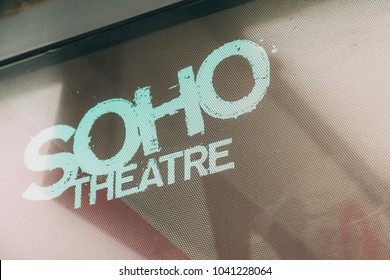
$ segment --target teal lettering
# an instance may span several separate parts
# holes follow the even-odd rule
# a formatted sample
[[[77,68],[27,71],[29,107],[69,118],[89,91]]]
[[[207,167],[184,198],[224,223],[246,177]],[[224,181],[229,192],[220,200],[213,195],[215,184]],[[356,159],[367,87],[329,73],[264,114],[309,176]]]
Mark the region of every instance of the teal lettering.
[[[228,145],[232,143],[232,138],[212,143],[209,146],[209,170],[210,174],[218,173],[226,170],[233,169],[234,169],[234,162],[230,162],[222,165],[217,166],[217,160],[228,156],[228,150],[217,152],[217,148],[222,147]]]
[[[89,201],[90,205],[92,205],[96,204],[96,194],[98,190],[107,189],[107,200],[112,200],[114,197],[114,173],[109,173],[106,178],[106,182],[98,183],[98,177],[97,175],[93,175],[91,176],[90,185],[90,192]]]
[[[45,187],[40,186],[35,183],[30,184],[22,196],[29,200],[49,200],[59,196],[70,187],[75,187],[75,208],[81,207],[82,185],[90,180],[90,192],[89,201],[90,205],[96,204],[96,192],[107,188],[107,200],[119,198],[143,191],[153,184],[159,187],[164,185],[156,159],[149,159],[141,179],[140,186],[122,189],[123,185],[134,181],[133,175],[123,176],[137,168],[137,164],[131,162],[141,144],[145,156],[160,152],[156,123],[159,119],[177,114],[180,110],[184,111],[188,137],[205,133],[205,126],[202,111],[214,118],[222,119],[237,118],[242,115],[253,111],[264,96],[270,84],[270,63],[264,48],[248,40],[238,40],[228,43],[213,51],[202,63],[196,76],[191,65],[177,72],[178,83],[180,96],[156,107],[152,106],[151,87],[145,87],[137,89],[134,94],[134,104],[127,100],[119,98],[110,99],[97,104],[84,115],[76,129],[66,125],[57,125],[44,130],[32,139],[25,150],[25,163],[28,168],[34,171],[51,171],[59,168],[64,171],[62,178],[52,185]],[[208,149],[201,145],[160,157],[158,163],[167,162],[167,185],[176,183],[176,159],[184,157],[184,180],[190,180],[194,168],[201,177],[235,168],[234,162],[223,163],[218,162],[229,155],[228,150],[216,150],[232,143],[232,138],[210,144]],[[235,101],[226,101],[219,96],[214,88],[213,81],[214,74],[218,65],[228,58],[235,56],[240,56],[246,59],[251,67],[254,83],[252,90],[244,97]],[[124,124],[125,138],[121,149],[109,159],[99,159],[91,148],[91,131],[96,121],[103,115],[113,113],[121,117]],[[44,144],[53,140],[69,141],[74,135],[73,153],[61,153],[46,155],[42,155],[38,152]],[[92,177],[76,178],[79,168]],[[97,176],[106,176],[106,180],[103,184],[97,181]],[[204,166],[208,157],[208,169]]]
[[[179,151],[179,152],[174,153],[159,157],[159,163],[167,161],[168,182],[168,185],[175,183],[175,159],[179,158],[183,156],[183,151]]]
[[[139,188],[138,187],[128,188],[123,190],[122,187],[123,184],[131,182],[134,180],[133,175],[123,177],[123,174],[129,172],[133,171],[137,169],[137,164],[129,164],[131,165],[122,168],[117,172],[115,172],[115,198],[120,198],[139,192]]]
[[[42,131],[30,141],[26,148],[24,158],[26,166],[33,171],[51,171],[60,167],[64,171],[62,178],[52,185],[43,187],[35,183],[31,183],[23,194],[24,198],[31,200],[48,200],[53,199],[61,195],[66,190],[71,187],[70,183],[76,178],[78,169],[76,162],[72,153],[65,152],[47,155],[41,155],[39,152],[40,148],[46,143],[52,140],[61,140],[67,143],[75,132],[75,129],[66,125],[56,125]]]
[[[81,207],[82,203],[82,190],[83,184],[87,183],[90,179],[90,177],[88,176],[84,176],[86,177],[83,177],[75,179],[73,183],[71,184],[75,186],[75,191],[74,208],[76,209]]]
[[[205,168],[203,164],[206,160],[208,156],[208,152],[206,147],[202,146],[199,145],[188,149],[184,151],[184,180],[190,180],[191,178],[191,170],[194,166],[196,168],[200,176],[204,176],[208,174],[208,172],[206,168]],[[196,155],[194,154],[200,154],[200,158],[193,160],[191,159],[192,155]]]
[[[146,190],[147,187],[152,185],[156,185],[160,187],[164,185],[159,168],[157,164],[157,161],[153,158],[149,160],[147,166],[142,176],[141,182],[138,188],[142,191]],[[150,178],[150,176],[151,175],[154,177]]]
[[[203,110],[209,115],[215,118],[222,119],[236,118],[243,114],[251,112],[262,99],[265,94],[270,82],[270,67],[269,60],[265,51],[262,47],[248,40],[238,40],[226,44],[215,50],[206,58],[199,69],[196,81],[198,87],[201,95],[200,104]],[[225,59],[232,56],[241,56],[248,60],[251,66],[255,83],[251,93],[237,101],[226,101],[219,97],[214,88],[213,83],[213,78],[216,67]]]
[[[182,109],[184,110],[187,129],[187,135],[192,136],[200,133],[204,134],[204,123],[199,103],[199,92],[197,86],[196,86],[192,67],[188,67],[178,71],[178,79],[180,87],[180,96],[153,109],[150,94],[150,89],[149,87],[138,89],[135,93],[134,101],[136,105],[137,119],[145,155],[149,155],[156,152],[160,151],[156,129],[155,122],[159,119],[168,115],[172,116]]]
[[[131,102],[123,99],[111,99],[100,103],[86,113],[79,125],[74,136],[74,153],[81,169],[85,172],[95,175],[104,175],[124,167],[132,158],[140,146],[141,142],[138,132],[138,128],[135,121],[136,117],[134,107]],[[95,121],[106,113],[115,113],[123,119],[125,128],[125,139],[121,150],[115,155],[109,159],[103,160],[99,159],[92,150],[90,145],[91,139],[89,134]]]

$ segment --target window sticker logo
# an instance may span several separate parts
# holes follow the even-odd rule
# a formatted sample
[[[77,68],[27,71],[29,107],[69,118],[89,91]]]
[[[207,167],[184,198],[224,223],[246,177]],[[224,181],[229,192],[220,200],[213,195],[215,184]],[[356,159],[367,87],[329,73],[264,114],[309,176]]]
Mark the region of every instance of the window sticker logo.
[[[139,88],[135,92],[133,102],[119,98],[115,98],[99,103],[85,114],[76,129],[67,125],[57,125],[47,128],[31,139],[25,151],[25,164],[31,171],[51,171],[59,168],[64,171],[61,179],[49,186],[42,187],[32,182],[23,194],[24,198],[28,200],[49,200],[58,197],[68,189],[74,187],[75,197],[74,208],[81,208],[82,184],[90,182],[89,205],[96,204],[96,191],[107,188],[107,199],[121,198],[133,194],[145,191],[151,185],[161,186],[174,184],[176,180],[175,165],[177,158],[184,158],[184,180],[191,180],[191,169],[196,168],[200,176],[222,172],[227,170],[234,169],[234,162],[218,165],[217,160],[228,156],[228,150],[224,147],[232,143],[232,139],[228,138],[205,146],[199,145],[185,150],[159,156],[148,160],[138,186],[122,189],[123,184],[133,182],[134,176],[128,174],[138,168],[138,164],[131,161],[133,157],[142,145],[144,156],[153,155],[164,151],[159,142],[156,127],[156,121],[162,118],[176,114],[180,109],[184,111],[188,137],[206,133],[202,111],[214,118],[224,120],[238,117],[254,110],[265,94],[270,82],[270,65],[268,57],[264,48],[248,40],[237,40],[226,44],[213,51],[203,62],[196,76],[191,65],[177,72],[180,96],[153,108],[150,87]],[[253,89],[250,93],[239,100],[233,101],[226,101],[219,96],[213,85],[213,76],[218,65],[224,60],[233,56],[241,56],[248,61],[251,67],[254,81]],[[123,120],[125,131],[124,141],[121,150],[109,159],[99,159],[92,150],[90,133],[94,124],[99,118],[108,113],[113,113],[119,116]],[[55,154],[42,155],[38,152],[42,146],[50,141],[57,140],[68,142],[73,136],[73,153],[63,152]],[[164,180],[159,168],[159,164],[167,164],[167,176]],[[77,178],[79,168],[90,176]],[[107,175],[105,183],[98,183],[98,176]],[[190,157],[194,154],[200,154],[200,158],[194,160]],[[208,169],[202,164],[208,160]]]

